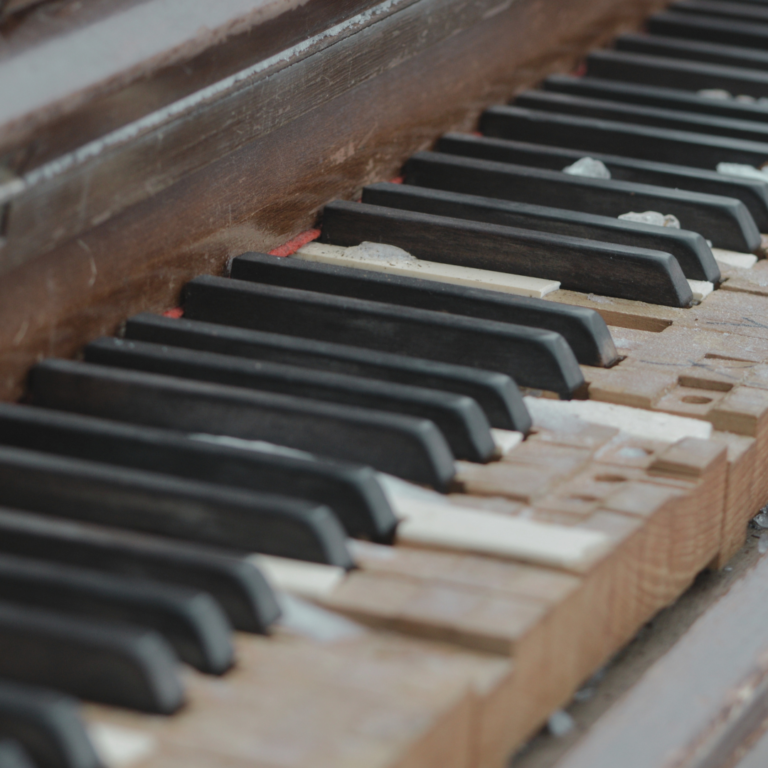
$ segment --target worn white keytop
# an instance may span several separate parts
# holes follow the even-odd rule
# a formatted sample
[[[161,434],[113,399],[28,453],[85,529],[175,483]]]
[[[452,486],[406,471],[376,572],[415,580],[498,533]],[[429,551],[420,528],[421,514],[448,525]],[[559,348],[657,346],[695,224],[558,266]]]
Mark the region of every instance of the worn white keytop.
[[[737,252],[716,248],[711,248],[712,252],[716,260],[726,266],[741,268],[752,268],[758,259],[754,254]]]
[[[556,281],[492,271],[451,265],[417,259],[398,248],[387,246],[390,250],[389,258],[370,253],[366,243],[351,248],[312,242],[298,250],[291,258],[295,258],[347,267],[359,268],[396,275],[430,280],[520,295],[540,298],[560,288],[560,283]]]

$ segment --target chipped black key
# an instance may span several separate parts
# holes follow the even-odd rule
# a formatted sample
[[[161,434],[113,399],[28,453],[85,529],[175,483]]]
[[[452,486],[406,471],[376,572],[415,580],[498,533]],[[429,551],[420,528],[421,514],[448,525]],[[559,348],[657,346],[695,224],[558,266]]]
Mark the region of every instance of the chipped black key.
[[[0,733],[2,737],[15,740],[27,751],[38,768],[101,768],[101,764],[91,742],[80,714],[78,702],[73,698],[51,690],[0,680]]]
[[[197,481],[0,445],[0,504],[58,516],[195,541],[347,567],[352,565],[343,530],[328,508],[306,501],[210,484]]]
[[[257,567],[242,555],[201,545],[24,511],[0,508],[0,552],[107,572],[154,580],[209,592],[225,611],[235,628],[244,631],[262,633],[280,616],[280,610],[274,592]]]
[[[3,553],[0,557],[0,600],[87,618],[128,623],[156,630],[168,641],[182,660],[203,672],[222,675],[234,662],[234,650],[230,639],[231,627],[221,608],[209,594],[184,587],[122,575],[110,574],[77,566],[54,563]]]
[[[188,283],[185,290],[185,312],[190,318],[352,345],[496,371],[512,376],[522,385],[553,391],[565,397],[571,396],[583,386],[583,378],[573,353],[561,335],[552,332],[436,312],[293,289],[262,285],[223,278],[201,277]]]
[[[232,261],[232,276],[239,279],[408,306],[555,331],[565,338],[581,364],[608,367],[616,363],[619,358],[607,327],[602,319],[596,312],[543,300],[488,290],[396,275],[386,275],[369,270],[318,264],[294,258],[287,259],[249,252]],[[440,194],[406,185],[383,184],[365,188],[364,198],[380,190],[429,195]],[[525,423],[511,428],[527,433],[529,418],[526,414]]]
[[[127,338],[276,362],[429,388],[472,397],[482,407],[492,427],[528,433],[531,426],[531,420],[519,391],[511,378],[501,373],[327,342],[186,319],[173,319],[147,313],[130,318],[126,323],[125,334]],[[597,313],[577,307],[568,307],[576,312],[568,318],[569,342],[574,349],[579,345],[594,360],[593,365],[600,365],[603,360],[613,361],[614,347],[604,322]],[[537,316],[536,305],[530,303],[530,314]],[[339,513],[337,501],[328,504]],[[591,346],[593,339],[602,346]]]
[[[407,415],[431,420],[440,430],[457,458],[477,462],[487,462],[496,456],[496,449],[485,414],[471,398],[414,386],[375,381],[364,378],[263,361],[253,361],[239,357],[129,340],[106,337],[90,343],[85,350],[85,361],[99,364],[144,371],[305,398]]]
[[[0,403],[0,443],[35,450],[167,474],[263,492],[308,499],[331,508],[349,534],[383,543],[391,541],[397,521],[372,469],[363,465],[342,463],[310,456],[292,455],[269,446],[245,448],[209,440],[191,439],[175,432],[40,408]]]
[[[715,171],[606,154],[599,152],[590,152],[588,156],[603,162],[616,180],[674,188],[738,199],[744,204],[761,232],[768,232],[768,186],[760,180],[726,176]],[[439,139],[437,151],[475,158],[557,170],[561,170],[585,156],[582,150],[462,134],[449,134]],[[690,246],[699,252],[708,248],[703,236],[687,231],[687,236],[697,239]]]
[[[364,241],[381,242],[400,247],[417,258],[462,266],[557,280],[567,289],[680,307],[689,306],[693,300],[691,290],[676,259],[667,253],[529,230],[342,201],[337,201],[326,206],[323,216],[323,240],[337,245],[350,246]],[[425,186],[456,186],[473,188],[454,190],[476,193],[472,182],[479,180],[477,187],[486,188],[488,196],[504,196],[503,184],[492,185],[494,171],[502,179],[512,166],[495,165],[487,182],[482,177],[487,169],[472,168],[466,175],[458,173],[444,182],[440,172],[446,168],[485,163],[432,153],[445,166],[436,173],[421,173],[427,165],[420,162],[421,154],[411,159],[406,168],[409,179]],[[525,185],[512,178],[509,195],[527,192]],[[526,168],[529,178],[537,174],[562,175]],[[520,372],[516,377],[519,383],[525,384]]]
[[[366,187],[363,192],[363,202],[432,214],[468,219],[507,226],[511,226],[667,252],[676,258],[687,278],[717,283],[721,280],[719,268],[706,241],[698,233],[666,227],[660,227],[616,218],[493,198],[418,187],[408,184],[382,183]],[[582,364],[594,364],[583,359],[579,359]],[[560,332],[567,338],[566,331],[555,328]]]
[[[418,483],[446,489],[454,474],[453,456],[443,436],[430,420],[270,393],[260,392],[160,375],[61,360],[46,360],[36,366],[31,373],[31,388],[35,402],[53,408],[191,433],[217,434],[252,440],[261,440],[343,460],[360,462]],[[229,287],[239,281],[221,280]]]
[[[88,700],[159,714],[173,714],[184,702],[184,690],[178,674],[178,660],[167,642],[157,632],[133,626],[72,617],[65,614],[0,601],[0,643],[4,651],[0,656],[0,677],[22,683],[47,687]]]

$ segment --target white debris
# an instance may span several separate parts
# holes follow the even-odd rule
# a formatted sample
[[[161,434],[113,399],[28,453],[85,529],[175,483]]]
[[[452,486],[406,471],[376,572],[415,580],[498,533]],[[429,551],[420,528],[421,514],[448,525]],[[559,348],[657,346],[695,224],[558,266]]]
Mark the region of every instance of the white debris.
[[[730,163],[721,162],[717,164],[716,170],[720,174],[744,178],[759,180],[764,182],[768,182],[768,173],[762,170],[746,164]]]
[[[708,98],[725,100],[733,98],[730,92],[726,90],[720,89],[702,89],[697,92],[697,95]]]
[[[604,179],[611,179],[611,173],[603,162],[587,156],[580,159],[571,165],[563,168],[563,172],[571,175]]]
[[[571,715],[563,710],[557,710],[548,718],[548,729],[553,736],[560,737],[567,735],[575,727],[575,723]]]
[[[655,211],[647,211],[643,212],[629,212],[618,216],[619,219],[654,225],[679,229],[681,228],[680,222],[674,215],[668,214],[665,215]]]
[[[764,529],[768,529],[768,510],[763,509],[758,515],[753,518],[753,522],[759,527]]]
[[[768,550],[768,534],[763,533],[760,538],[758,545],[758,552],[761,554],[765,554]]]
[[[406,263],[413,264],[418,263],[418,259],[406,251],[398,247],[390,245],[365,241],[357,246],[347,248],[344,253],[345,259],[357,259],[368,262],[383,262],[389,264],[399,264]]]

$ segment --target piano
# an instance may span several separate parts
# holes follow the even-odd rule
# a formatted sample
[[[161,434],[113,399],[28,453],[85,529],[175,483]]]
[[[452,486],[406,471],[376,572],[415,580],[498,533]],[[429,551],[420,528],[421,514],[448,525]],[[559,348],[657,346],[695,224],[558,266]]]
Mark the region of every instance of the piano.
[[[612,0],[342,0],[223,0],[215,4],[169,0],[9,1],[0,11],[0,766],[51,768],[342,768],[495,768],[554,764],[531,755],[543,726],[554,738],[574,729],[565,707],[588,696],[603,668],[651,620],[701,580],[728,582],[749,536],[755,562],[768,492],[768,20],[767,2]],[[616,728],[598,726],[556,765],[733,766],[765,731],[767,628],[758,611],[768,565],[760,564],[615,711]]]

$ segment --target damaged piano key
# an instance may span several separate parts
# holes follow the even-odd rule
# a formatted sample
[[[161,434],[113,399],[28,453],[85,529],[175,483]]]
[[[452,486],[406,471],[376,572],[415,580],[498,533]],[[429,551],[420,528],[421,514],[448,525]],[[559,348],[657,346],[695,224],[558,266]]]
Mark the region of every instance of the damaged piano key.
[[[316,457],[291,455],[268,444],[243,443],[247,448],[224,444],[226,439],[202,434],[196,440],[172,431],[107,420],[49,409],[0,403],[0,444],[157,472],[198,480],[305,499],[329,506],[350,535],[381,542],[391,541],[396,520],[371,468],[356,464],[346,464]],[[204,581],[195,585],[207,588]]]
[[[384,411],[431,420],[441,431],[456,458],[485,463],[495,457],[496,449],[485,414],[473,400],[467,397],[414,386],[381,382],[345,374],[331,373],[277,363],[249,360],[239,357],[142,342],[106,337],[93,342],[85,348],[85,360],[93,363],[169,375],[232,386]]]
[[[185,319],[173,319],[147,313],[128,319],[124,333],[126,338],[275,362],[428,388],[469,396],[482,407],[492,427],[529,433],[531,420],[518,389],[510,377],[500,373],[343,345],[306,339],[289,335],[252,330]],[[611,358],[613,347],[609,335],[602,335],[604,323],[597,313],[574,307],[569,309],[591,314],[575,314],[568,326],[573,331],[569,341],[573,348],[576,337],[596,359]],[[594,350],[588,347],[593,332],[606,347]],[[340,514],[336,504],[328,502]]]
[[[493,198],[429,189],[406,184],[381,183],[364,188],[363,202],[425,213],[473,220],[546,232],[662,251],[674,255],[688,279],[708,281],[714,283],[720,283],[720,271],[711,250],[702,236],[697,233],[679,229],[657,227],[610,217]],[[592,364],[584,360],[580,359],[581,363]]]
[[[244,254],[234,259],[232,265],[232,277],[249,281],[402,305],[551,330],[561,334],[566,340],[581,364],[604,367],[609,367],[618,361],[618,355],[605,322],[595,311],[489,290],[417,278],[418,269],[414,268],[414,278],[398,274],[382,274],[369,268],[369,262],[361,261],[357,270],[355,260],[321,263],[324,259],[308,255],[311,249],[322,250],[325,246],[310,244],[288,259],[255,253]],[[385,184],[365,189],[389,188],[427,194],[433,192],[403,185]]]
[[[352,565],[343,529],[327,507],[299,499],[260,493],[149,472],[0,445],[0,504],[56,516],[226,547],[259,551],[348,567]]]
[[[323,240],[332,244],[350,246],[364,241],[381,242],[396,246],[421,259],[474,268],[557,279],[566,289],[679,307],[689,306],[694,298],[678,261],[668,253],[485,223],[399,210],[365,204],[338,201],[325,206],[323,217]],[[421,166],[414,165],[414,179],[426,186],[441,186],[442,176],[439,182],[431,173],[428,180],[420,176]],[[440,155],[445,159],[443,168],[483,162]],[[470,187],[464,191],[472,192],[476,188],[462,179],[445,182],[447,186]],[[489,184],[481,184],[491,196],[500,191]],[[507,166],[488,163],[499,167],[503,181]],[[516,374],[517,383],[525,384],[521,374]],[[466,178],[475,181],[476,177],[470,172]]]
[[[159,714],[173,714],[184,703],[184,690],[178,674],[179,662],[168,643],[155,631],[127,625],[74,617],[61,613],[0,601],[0,642],[4,651],[0,656],[0,677],[17,682],[47,687],[88,700]]]
[[[512,106],[498,106],[486,110],[481,119],[482,131],[486,136],[577,149],[583,154],[602,153],[714,170],[720,162],[741,163],[758,167],[768,160],[768,144],[684,131],[679,131],[597,119],[530,110]]]
[[[185,290],[185,314],[190,318],[260,330],[292,334],[321,341],[329,341],[502,372],[513,377],[521,385],[555,392],[564,397],[572,397],[583,385],[583,377],[573,353],[562,336],[553,332],[432,311],[222,278],[200,277],[188,283]]]
[[[182,660],[203,672],[221,675],[233,665],[234,651],[230,638],[231,628],[224,613],[214,599],[206,593],[184,587],[122,575],[110,574],[77,566],[21,557],[3,552],[0,556],[0,601],[54,611],[72,616],[131,624],[153,629],[164,637]]]
[[[738,199],[742,202],[752,216],[760,232],[768,232],[768,188],[765,183],[754,179],[730,177],[716,171],[605,154],[600,152],[589,152],[590,157],[603,163],[614,180],[674,188]],[[435,150],[445,153],[481,159],[560,171],[584,157],[585,152],[574,149],[463,134],[446,134],[438,142]],[[690,247],[698,251],[709,248],[700,234],[684,230],[670,231],[663,236],[679,238],[695,238]],[[570,81],[577,78],[563,78]]]
[[[720,89],[736,94],[744,94],[755,98],[768,97],[768,72],[707,63],[609,50],[600,50],[590,53],[587,59],[587,76],[646,84],[692,91]]]
[[[78,701],[66,695],[47,689],[0,680],[0,734],[5,738],[14,740],[29,754],[37,768],[103,768],[92,744],[80,714]]]
[[[561,172],[436,153],[421,152],[413,156],[405,166],[406,182],[419,186],[577,211],[612,217],[634,210],[658,210],[677,216],[684,229],[698,232],[718,247],[741,252],[753,252],[761,245],[760,232],[745,206],[735,199],[642,184],[570,175]],[[652,297],[642,299],[638,296],[621,296],[657,303]],[[572,289],[600,292],[592,286]],[[582,261],[578,273],[584,273]],[[607,274],[600,279],[611,279]],[[563,287],[568,287],[563,279]]]
[[[272,393],[182,379],[175,377],[62,360],[46,360],[36,366],[31,373],[31,390],[36,404],[106,418],[193,433],[219,434],[250,440],[262,440],[333,458],[365,464],[415,482],[446,489],[454,476],[454,458],[444,437],[431,421],[420,418]],[[229,288],[237,281],[218,279]]]
[[[278,618],[280,611],[273,591],[259,570],[235,553],[185,542],[33,513],[0,508],[0,552],[122,575],[143,578],[200,590],[211,594],[224,610],[233,626],[240,631],[263,633]]]

